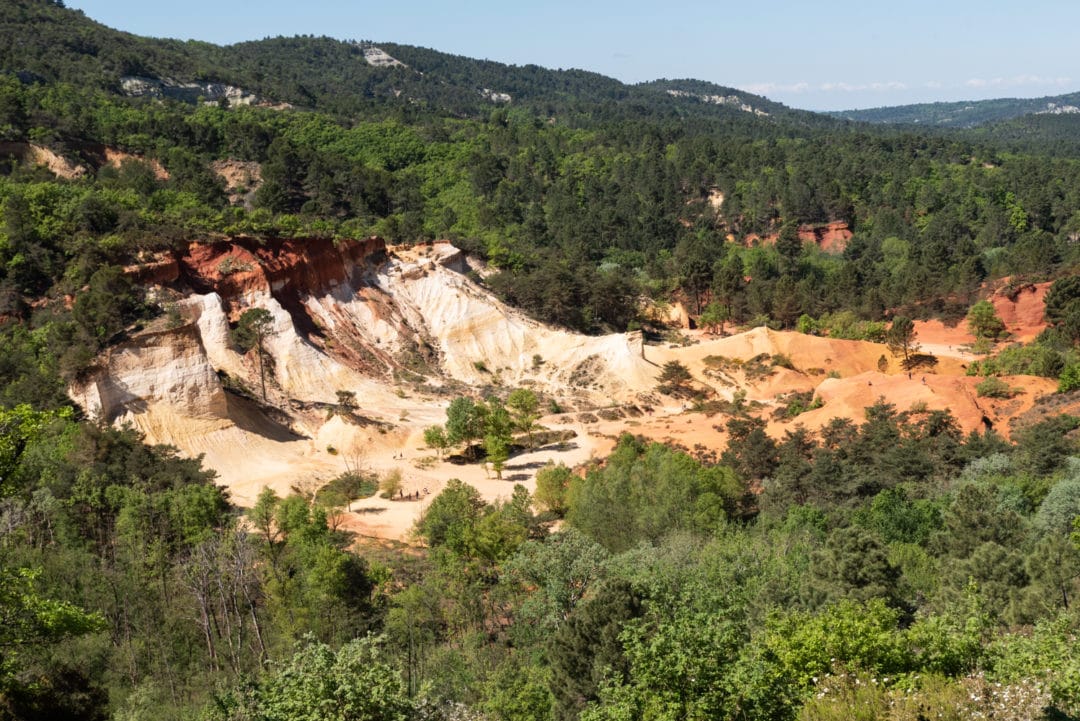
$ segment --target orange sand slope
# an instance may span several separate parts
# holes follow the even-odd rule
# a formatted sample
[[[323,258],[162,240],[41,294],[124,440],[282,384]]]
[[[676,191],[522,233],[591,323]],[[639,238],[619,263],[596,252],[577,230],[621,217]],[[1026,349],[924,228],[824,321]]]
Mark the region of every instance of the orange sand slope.
[[[1045,282],[1020,286],[1009,291],[1007,287],[996,291],[988,297],[998,316],[1004,323],[1009,336],[1004,341],[1030,343],[1047,327],[1044,319],[1045,297],[1052,283]],[[959,353],[964,345],[974,343],[976,339],[968,330],[966,321],[962,320],[953,326],[947,326],[939,320],[915,321],[917,339],[925,350],[937,353]]]

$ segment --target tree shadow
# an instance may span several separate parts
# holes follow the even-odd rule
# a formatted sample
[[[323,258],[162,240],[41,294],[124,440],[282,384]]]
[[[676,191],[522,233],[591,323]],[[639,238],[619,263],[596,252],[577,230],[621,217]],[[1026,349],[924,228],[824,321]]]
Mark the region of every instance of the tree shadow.
[[[503,469],[512,471],[517,470],[522,470],[537,469],[546,465],[547,461],[532,461],[532,462],[513,464],[506,464]]]
[[[925,370],[931,370],[938,365],[939,361],[934,355],[925,353],[915,353],[901,363],[901,367],[906,371]]]

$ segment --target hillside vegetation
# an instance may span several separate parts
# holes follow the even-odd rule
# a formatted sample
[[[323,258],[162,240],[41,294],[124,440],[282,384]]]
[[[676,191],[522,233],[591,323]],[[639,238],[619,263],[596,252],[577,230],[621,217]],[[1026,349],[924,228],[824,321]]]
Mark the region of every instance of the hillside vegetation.
[[[555,721],[753,719],[1075,718],[1079,716],[1080,464],[1076,388],[1080,387],[1080,165],[1068,116],[1013,121],[964,134],[877,127],[790,110],[768,100],[696,80],[664,80],[632,87],[587,71],[505,66],[391,43],[377,45],[406,66],[373,67],[360,44],[323,38],[274,38],[228,46],[133,37],[46,0],[0,3],[0,597],[0,719],[331,719]],[[161,430],[205,400],[185,448],[232,446],[231,477],[254,476],[288,454],[343,473],[324,487],[290,467],[273,469],[280,484],[231,497],[211,467],[75,404],[73,390]],[[255,105],[125,97],[123,76],[229,84],[259,97]],[[356,537],[348,520],[363,512],[376,523],[388,506],[422,509],[407,544]],[[972,348],[919,347],[919,319],[965,323]],[[733,326],[758,328],[731,339],[684,338],[661,321],[675,306],[716,335]],[[692,449],[661,442],[673,422],[712,434]],[[358,442],[395,453],[392,465],[374,469],[348,453]],[[587,440],[565,432],[568,397],[579,423],[605,429]],[[1023,323],[1030,344],[1008,344],[1021,305],[1042,307]],[[481,461],[501,493],[486,496],[460,478],[479,478]],[[569,449],[584,463],[575,468],[530,459]],[[836,244],[819,247],[826,223]]]
[[[834,117],[874,123],[895,124],[916,124],[928,126],[942,126],[958,128],[970,128],[991,123],[1010,120],[1018,117],[1035,114],[1076,113],[1080,100],[1080,92],[1037,98],[1007,98],[983,100],[927,103],[857,110],[835,111],[826,114]]]

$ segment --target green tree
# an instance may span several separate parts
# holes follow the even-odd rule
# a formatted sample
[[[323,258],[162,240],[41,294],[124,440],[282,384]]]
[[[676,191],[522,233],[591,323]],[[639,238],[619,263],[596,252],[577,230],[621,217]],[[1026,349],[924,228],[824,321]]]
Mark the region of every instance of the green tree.
[[[727,518],[738,514],[746,489],[729,467],[721,466],[705,466],[690,456],[657,443],[645,445],[625,433],[603,467],[590,469],[582,479],[572,478],[568,502],[567,522],[613,552],[624,551],[642,541],[656,542],[677,529],[712,535],[725,527]]]
[[[440,459],[449,444],[446,432],[443,426],[429,426],[424,431],[424,441],[426,446],[436,450]]]
[[[264,359],[266,352],[264,345],[265,339],[274,333],[273,317],[268,310],[261,308],[252,308],[245,311],[240,317],[237,327],[232,333],[233,341],[244,354],[255,348],[257,355],[263,402],[267,399]]]
[[[484,438],[484,447],[486,455],[486,462],[491,464],[498,480],[502,480],[502,471],[505,463],[509,457],[509,447],[506,436],[498,433],[489,433]]]
[[[91,276],[88,290],[77,295],[72,310],[72,315],[88,342],[100,347],[121,330],[140,313],[141,307],[137,290],[119,267],[113,266],[106,266],[99,269]]]
[[[778,667],[777,691],[783,694],[787,685],[805,691],[811,689],[817,680],[831,672],[854,668],[868,671],[875,674],[891,675],[904,672],[911,667],[911,658],[897,629],[900,618],[900,611],[887,605],[883,599],[875,599],[862,604],[845,598],[836,604],[827,606],[817,616],[800,611],[777,616],[767,622],[763,644]]]
[[[238,721],[257,718],[267,721],[406,721],[413,716],[413,708],[398,672],[383,658],[382,639],[369,637],[352,640],[335,650],[310,638],[278,669],[267,673],[252,687],[240,687],[217,697],[204,711],[204,717],[211,721]]]
[[[1062,372],[1059,378],[1058,393],[1067,393],[1080,388],[1080,364],[1069,364]]]
[[[0,700],[12,690],[16,672],[20,670],[19,652],[47,644],[54,644],[66,638],[84,635],[105,629],[105,622],[100,614],[88,612],[69,602],[46,598],[35,587],[35,580],[41,573],[40,569],[0,567]]]
[[[0,499],[19,491],[16,485],[20,463],[24,453],[43,436],[48,426],[58,420],[69,420],[72,416],[71,408],[65,408],[58,411],[40,412],[25,404],[21,404],[9,409],[0,408]]]
[[[480,408],[472,399],[462,396],[452,400],[447,409],[446,433],[447,441],[451,444],[465,444],[468,453],[471,442],[484,436],[484,418],[486,409]]]
[[[392,468],[384,473],[382,478],[379,483],[380,496],[387,499],[392,499],[401,492],[403,483],[402,474],[400,468]]]
[[[970,309],[967,316],[968,327],[971,333],[977,338],[995,341],[1005,333],[1005,324],[998,316],[992,303],[985,299],[977,302]]]
[[[527,434],[529,446],[533,447],[533,434],[537,427],[537,422],[539,418],[539,401],[534,391],[524,388],[518,388],[511,392],[507,398],[506,406],[511,410],[514,427],[519,431]]]
[[[425,509],[415,528],[416,534],[429,546],[433,548],[444,546],[463,556],[469,556],[475,550],[477,526],[484,514],[485,503],[476,489],[458,479],[450,479],[443,491],[438,494]]]
[[[724,324],[729,320],[730,313],[727,307],[718,301],[710,301],[703,310],[699,318],[699,324],[708,329],[711,333],[723,332],[724,328]]]
[[[689,370],[682,362],[672,359],[664,364],[658,377],[658,387],[661,392],[674,396],[678,396],[685,392],[688,385],[693,379]]]
[[[1057,329],[1067,338],[1070,343],[1075,344],[1080,340],[1080,275],[1074,275],[1054,281],[1046,295],[1044,313],[1046,321]]]
[[[825,597],[833,599],[852,599],[858,601],[867,601],[879,597],[894,605],[899,605],[897,586],[901,571],[890,562],[884,545],[870,533],[855,526],[835,531],[830,537],[825,550],[815,555],[812,562],[812,572],[818,583],[818,587]]]
[[[620,636],[627,623],[643,614],[641,599],[625,581],[613,581],[601,587],[596,596],[579,605],[552,637],[549,652],[551,667],[550,689],[555,699],[555,718],[559,721],[573,721],[589,702],[598,700],[601,684],[607,679],[628,680],[629,666]]]
[[[560,625],[604,576],[604,563],[608,556],[604,549],[573,528],[568,528],[541,541],[527,541],[507,563],[505,569],[509,577],[529,590],[529,599],[521,608],[521,622],[538,628],[541,633],[549,633]]]
[[[712,291],[715,297],[724,305],[728,312],[729,320],[738,320],[744,316],[738,309],[738,305],[744,297],[746,290],[745,270],[743,261],[739,254],[734,252],[729,252],[723,260],[716,263],[720,267],[716,269]]]
[[[886,337],[888,347],[893,354],[903,356],[905,364],[909,362],[911,355],[918,352],[919,346],[916,340],[917,335],[915,330],[914,323],[911,319],[903,316],[897,316],[893,320]]]
[[[802,250],[802,243],[799,237],[797,223],[789,221],[782,226],[775,245],[775,249],[781,258],[781,274],[795,276],[798,270],[798,263]]]
[[[549,462],[546,466],[538,470],[536,476],[536,490],[534,496],[536,502],[542,509],[561,517],[567,512],[567,498],[571,482],[576,477],[566,465],[561,463],[557,465]]]
[[[771,476],[778,464],[778,445],[765,431],[765,421],[758,418],[731,418],[726,425],[729,435],[728,445],[721,455],[722,461],[744,479],[761,479]]]

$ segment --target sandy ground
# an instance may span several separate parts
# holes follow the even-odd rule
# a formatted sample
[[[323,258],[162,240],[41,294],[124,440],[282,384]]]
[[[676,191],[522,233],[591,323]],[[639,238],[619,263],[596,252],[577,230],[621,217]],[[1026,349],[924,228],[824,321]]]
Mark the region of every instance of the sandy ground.
[[[579,413],[550,416],[540,421],[545,428],[574,430],[576,437],[562,444],[553,444],[510,458],[500,481],[478,464],[459,466],[438,458],[422,441],[423,428],[445,420],[446,398],[384,394],[370,415],[399,419],[392,427],[356,426],[337,417],[306,419],[311,431],[304,438],[232,403],[229,419],[182,419],[166,407],[153,406],[130,418],[152,441],[168,441],[188,455],[203,455],[205,465],[216,470],[236,503],[249,507],[265,486],[284,496],[293,490],[312,490],[346,470],[360,468],[382,475],[397,468],[403,474],[403,498],[388,500],[376,497],[355,501],[338,521],[342,527],[364,536],[405,541],[420,514],[452,477],[473,485],[488,502],[508,498],[517,482],[534,491],[536,470],[551,462],[576,467],[607,456],[620,433],[629,432],[702,454],[720,453],[725,445],[727,416],[695,412],[686,401],[656,394],[651,383],[642,388],[641,416],[607,421]],[[1030,409],[1036,398],[1054,391],[1052,380],[1022,377],[1004,379],[1024,392],[1008,401],[977,398],[974,388],[979,379],[964,375],[969,354],[941,329],[931,329],[923,349],[939,352],[937,365],[925,372],[905,373],[883,345],[830,339],[759,328],[720,339],[697,333],[696,343],[683,347],[646,347],[646,360],[659,366],[671,359],[685,363],[699,385],[721,399],[730,399],[739,388],[746,391],[747,401],[760,404],[755,414],[767,419],[769,434],[779,439],[799,425],[816,431],[838,415],[862,422],[865,408],[882,399],[899,410],[949,410],[964,432],[983,429],[988,423],[1007,437],[1010,420]],[[748,379],[737,371],[722,377],[706,374],[709,357],[747,360],[764,353],[789,357],[793,369],[778,368],[769,376]],[[825,405],[789,420],[774,418],[774,411],[785,403],[779,396],[792,391],[812,391]],[[885,372],[877,370],[883,354],[889,364]]]
[[[399,397],[394,408],[381,408],[381,415],[407,418],[388,431],[354,426],[336,417],[322,424],[308,438],[299,438],[264,420],[237,416],[232,423],[211,419],[182,423],[157,408],[131,419],[153,439],[166,439],[190,455],[203,454],[206,465],[217,470],[236,503],[249,507],[265,485],[284,495],[295,489],[312,489],[350,468],[362,468],[381,475],[398,468],[403,475],[403,499],[368,498],[354,502],[340,520],[340,526],[363,536],[405,541],[423,510],[452,477],[473,485],[488,502],[508,498],[517,482],[534,491],[536,470],[551,462],[575,467],[606,456],[620,433],[629,432],[699,453],[721,453],[726,442],[726,415],[705,416],[680,400],[654,394],[657,401],[638,417],[585,423],[580,413],[546,417],[540,422],[549,429],[572,429],[577,437],[563,444],[553,444],[510,458],[500,481],[478,464],[460,466],[437,458],[421,441],[424,427],[444,420],[446,401]],[[932,372],[907,374],[882,345],[852,341],[839,341],[760,328],[724,338],[706,339],[687,347],[646,347],[646,359],[659,365],[673,358],[687,364],[697,381],[725,399],[741,388],[747,390],[747,400],[763,404],[756,414],[768,419],[768,432],[778,439],[799,425],[816,431],[838,415],[862,422],[865,408],[882,399],[900,410],[950,410],[964,432],[983,429],[987,423],[1008,436],[1010,419],[1030,409],[1036,398],[1055,390],[1053,381],[1026,377],[1004,379],[1024,391],[1013,400],[999,401],[977,398],[974,388],[979,379],[965,376],[967,353],[955,342],[925,344],[942,351]],[[735,373],[730,382],[705,376],[706,358],[716,356],[746,360],[763,353],[788,355],[795,370],[779,368],[770,376],[751,381]],[[773,418],[773,411],[783,403],[779,396],[793,390],[810,390],[824,401],[824,406],[786,421]],[[883,354],[890,365],[884,374],[876,369]]]
[[[386,500],[377,496],[352,502],[342,527],[365,536],[405,540],[426,506],[445,486],[450,479],[459,479],[475,487],[486,501],[508,500],[517,484],[523,485],[532,493],[535,489],[535,474],[548,463],[563,463],[572,468],[599,459],[613,447],[613,441],[592,436],[582,423],[568,423],[549,418],[542,422],[544,426],[553,429],[573,429],[579,437],[561,444],[552,444],[514,456],[505,464],[502,481],[478,464],[456,465],[444,460],[437,460],[430,450],[414,442],[397,451],[387,449],[371,454],[364,463],[368,469],[381,473],[397,468],[403,473],[403,499]],[[420,440],[418,433],[410,437],[410,441]]]
[[[941,351],[936,368],[924,373],[905,373],[882,345],[755,329],[726,338],[708,340],[682,348],[647,347],[645,356],[657,365],[674,358],[686,364],[697,380],[702,381],[706,357],[720,355],[747,360],[761,353],[784,353],[790,357],[796,370],[778,369],[773,376],[751,383],[737,377],[737,386],[706,383],[721,397],[729,397],[738,387],[747,390],[747,398],[765,404],[757,414],[767,418],[769,434],[779,439],[799,425],[816,431],[838,415],[862,422],[865,408],[883,399],[899,410],[949,410],[964,432],[981,431],[989,424],[1008,437],[1010,420],[1030,409],[1037,397],[1054,391],[1053,381],[1027,377],[1005,378],[1006,382],[1024,391],[1013,399],[1004,401],[977,398],[974,388],[979,379],[964,375],[969,354],[947,336],[929,346]],[[674,444],[696,453],[720,453],[726,444],[725,415],[707,416],[681,401],[658,395],[660,401],[639,417],[587,423],[554,416],[543,420],[545,427],[574,429],[578,436],[563,446],[552,445],[510,459],[501,481],[488,476],[480,465],[460,466],[432,459],[432,452],[423,447],[419,426],[396,446],[389,444],[371,448],[365,457],[366,467],[381,473],[397,467],[404,473],[404,494],[418,494],[415,500],[366,499],[353,503],[343,525],[361,535],[404,540],[426,505],[453,477],[475,486],[487,501],[508,498],[516,482],[533,491],[536,470],[549,462],[577,466],[606,456],[620,433],[630,432],[652,440]],[[779,402],[775,397],[792,390],[811,390],[825,402],[823,407],[788,420],[776,420],[771,416]],[[883,374],[876,369],[883,353],[889,358],[889,370]]]
[[[208,295],[188,340],[162,335],[160,343],[145,342],[126,356],[117,352],[112,376],[98,383],[100,397],[134,399],[131,412],[117,420],[133,423],[152,442],[169,443],[213,469],[238,505],[250,507],[265,486],[284,496],[295,490],[310,492],[343,472],[361,469],[382,475],[397,469],[403,476],[402,498],[356,500],[339,519],[340,526],[371,538],[405,540],[426,506],[453,477],[473,485],[487,501],[509,498],[517,482],[534,491],[536,471],[549,462],[575,467],[605,458],[621,433],[628,432],[682,447],[701,456],[718,455],[725,448],[727,415],[696,412],[689,401],[658,394],[655,380],[665,362],[677,360],[689,368],[696,387],[716,401],[730,401],[742,391],[754,414],[767,420],[768,433],[778,439],[799,425],[814,431],[838,416],[862,423],[865,408],[883,400],[902,411],[950,410],[964,433],[991,427],[1008,437],[1011,421],[1030,410],[1036,399],[1055,390],[1052,380],[1024,377],[1004,379],[1020,391],[1014,398],[1000,401],[976,397],[976,378],[965,375],[973,356],[965,323],[950,328],[935,320],[916,324],[921,351],[935,356],[933,365],[908,373],[884,345],[757,328],[723,337],[684,330],[688,345],[641,347],[641,335],[584,337],[539,325],[493,299],[443,263],[452,259],[451,248],[438,246],[401,253],[374,281],[385,291],[386,314],[379,316],[350,293],[308,299],[326,312],[325,327],[345,322],[372,335],[371,342],[388,347],[406,322],[429,333],[445,377],[428,377],[426,387],[358,373],[299,339],[286,313],[266,298],[261,302],[278,312],[281,327],[268,344],[276,361],[282,408],[298,397],[309,403],[291,411],[290,427],[268,420],[251,402],[224,401],[214,373],[222,369],[254,386],[253,372],[226,348],[226,318]],[[423,428],[444,422],[450,395],[436,395],[438,385],[455,381],[463,388],[530,386],[554,395],[578,411],[540,419],[546,429],[574,431],[574,439],[512,456],[498,480],[479,465],[456,465],[436,457],[423,443]],[[1024,287],[1011,298],[995,294],[992,298],[1014,341],[1034,338],[1041,329],[1046,284]],[[329,402],[342,387],[355,391],[361,423],[327,416],[310,401]],[[777,416],[792,392],[812,393],[824,406],[787,420]],[[634,404],[634,414],[609,420],[579,411],[585,403],[596,409]],[[744,363],[759,356],[783,360],[784,367]]]

